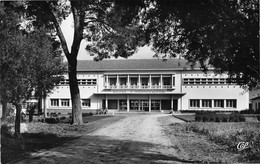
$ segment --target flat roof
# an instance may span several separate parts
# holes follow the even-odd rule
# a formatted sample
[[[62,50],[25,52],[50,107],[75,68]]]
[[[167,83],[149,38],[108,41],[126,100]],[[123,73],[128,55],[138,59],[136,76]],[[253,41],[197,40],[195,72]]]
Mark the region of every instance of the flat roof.
[[[251,98],[251,100],[256,100],[260,99],[260,96],[256,96],[258,97]]]
[[[82,60],[78,60],[78,65],[77,70],[80,71],[116,71],[137,70],[184,70],[199,69],[199,67],[192,68],[188,62],[186,61],[188,60],[180,59],[169,59],[165,60],[161,59],[135,59],[115,60],[106,60],[108,59],[100,61]]]
[[[94,95],[138,95],[136,94],[141,95],[150,95],[148,94],[152,95],[156,94],[157,95],[184,95],[187,93],[177,93],[161,92],[152,92],[148,93],[142,92],[101,92],[97,93],[94,93]]]

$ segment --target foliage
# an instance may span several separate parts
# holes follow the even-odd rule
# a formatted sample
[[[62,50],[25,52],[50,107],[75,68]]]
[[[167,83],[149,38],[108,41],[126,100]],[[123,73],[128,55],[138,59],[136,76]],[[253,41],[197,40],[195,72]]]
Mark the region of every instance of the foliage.
[[[248,110],[243,110],[239,113],[244,114],[260,114],[260,110],[246,109]]]
[[[245,85],[252,87],[257,85],[260,79],[259,64],[259,2],[256,0],[246,0],[242,1],[238,0],[198,0],[200,1],[186,0],[182,1],[178,0],[153,0],[153,6],[147,12],[144,22],[147,28],[147,40],[151,40],[154,50],[158,53],[168,54],[174,57],[180,54],[194,66],[198,64],[206,71],[210,67],[214,67],[217,73],[227,72],[231,78],[234,78],[238,84]]]
[[[91,41],[86,48],[91,55],[96,54],[95,60],[99,60],[112,56],[110,55],[127,57],[135,52],[137,45],[141,44],[141,40],[140,38],[142,29],[138,24],[138,19],[131,25],[133,19],[138,15],[139,7],[144,3],[141,1],[106,0],[98,1],[100,0],[88,1],[65,1],[61,0],[59,1],[42,1],[38,2],[30,1],[25,1],[25,12],[28,20],[30,20],[32,26],[36,28],[44,27],[53,30],[52,34],[58,36],[64,53],[68,61],[68,67],[69,81],[72,104],[72,116],[73,124],[83,124],[82,117],[81,103],[79,89],[77,81],[77,58],[81,41],[84,39]],[[65,38],[61,30],[60,25],[61,21],[67,17],[71,12],[73,16],[74,28],[74,36],[72,45],[70,51],[67,45]]]
[[[4,21],[0,22],[0,34],[1,38],[0,43],[0,67],[1,71],[0,75],[1,79],[0,86],[1,96],[7,99],[16,106],[16,126],[15,131],[19,136],[20,130],[20,119],[21,103],[33,96],[39,96],[39,93],[43,92],[47,95],[61,79],[65,68],[62,60],[61,53],[58,48],[58,46],[54,46],[55,43],[53,38],[43,29],[31,31],[23,30],[22,26],[21,13],[15,11],[13,8],[17,5],[16,2],[11,2],[6,5],[0,2],[1,8],[0,17],[5,18]]]
[[[241,114],[237,113],[225,114],[217,114],[213,112],[199,112],[201,113],[196,113],[195,117],[195,121],[200,122],[245,122],[245,117]]]
[[[226,145],[227,147],[227,151],[231,151],[240,154],[239,159],[241,162],[256,161],[254,162],[260,161],[259,155],[260,151],[260,144],[259,140],[260,138],[259,123],[189,123],[185,125],[184,129],[187,131],[192,131],[207,136],[209,140],[221,145]],[[237,150],[237,144],[242,141],[250,143],[249,148],[244,150],[240,151]]]

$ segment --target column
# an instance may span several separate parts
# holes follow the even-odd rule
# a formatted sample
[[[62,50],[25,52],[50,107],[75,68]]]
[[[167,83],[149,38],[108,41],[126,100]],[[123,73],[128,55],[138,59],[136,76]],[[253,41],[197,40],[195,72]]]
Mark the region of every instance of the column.
[[[171,76],[171,88],[174,88],[174,85],[175,81],[174,83],[173,73]]]
[[[108,109],[108,97],[109,96],[105,95],[105,109]]]
[[[173,95],[171,95],[171,111],[173,111]]]
[[[159,108],[161,113],[162,109],[162,104],[160,99],[160,107]]]
[[[141,86],[141,78],[139,74],[138,76],[138,87],[140,90]]]
[[[180,111],[181,110],[182,100],[181,102],[182,98],[179,98],[177,102],[177,111]]]
[[[140,113],[140,107],[141,103],[140,105],[140,99],[138,102],[138,110]]]
[[[105,75],[105,87],[108,88],[109,88],[108,77],[108,75]]]
[[[127,76],[127,88],[131,88],[130,83],[130,78],[128,74]]]
[[[119,81],[119,75],[117,75],[116,78],[117,79],[116,82],[116,88],[119,89],[120,82]]]
[[[163,84],[162,73],[160,76],[160,88],[163,88]]]
[[[127,112],[131,111],[130,110],[130,104],[129,95],[127,95]]]
[[[152,88],[152,82],[151,75],[149,75],[149,88]]]
[[[149,95],[149,112],[151,112],[151,95]]]
[[[117,103],[117,109],[119,112],[120,108],[120,103],[119,102],[120,100],[118,98]]]

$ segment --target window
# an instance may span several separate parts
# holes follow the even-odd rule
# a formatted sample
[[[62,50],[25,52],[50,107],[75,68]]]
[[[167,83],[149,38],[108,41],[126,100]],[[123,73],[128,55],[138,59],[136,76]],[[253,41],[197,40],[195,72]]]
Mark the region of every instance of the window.
[[[78,79],[78,84],[81,85],[96,85],[96,79]]]
[[[183,81],[184,84],[188,84],[188,79],[186,78],[184,78]]]
[[[212,100],[202,100],[202,107],[212,107]]]
[[[223,109],[224,105],[224,100],[214,100],[214,107],[222,107]]]
[[[69,83],[69,79],[63,79],[65,80],[61,80],[59,83],[59,85],[68,85]]]
[[[82,106],[85,107],[90,107],[91,101],[90,99],[82,99]]]
[[[69,106],[69,99],[61,99],[61,106]]]
[[[236,103],[237,105],[236,100],[226,100],[226,107],[232,108],[236,108]]]
[[[191,99],[190,102],[190,107],[200,107],[200,100]]]
[[[97,84],[97,80],[95,79],[87,79],[87,85],[96,85]]]
[[[59,99],[51,99],[51,106],[59,106]]]
[[[201,84],[206,84],[206,79],[204,78],[202,79],[201,80]]]

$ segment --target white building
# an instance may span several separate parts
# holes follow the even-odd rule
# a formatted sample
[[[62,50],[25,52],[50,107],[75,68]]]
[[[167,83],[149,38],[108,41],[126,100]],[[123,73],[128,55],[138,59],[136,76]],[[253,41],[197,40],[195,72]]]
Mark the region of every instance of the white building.
[[[78,61],[78,73],[77,75],[81,98],[82,98],[82,108],[84,113],[94,111],[98,109],[107,109],[110,111],[121,111],[130,112],[134,111],[159,112],[164,112],[188,110],[235,111],[245,110],[249,108],[249,98],[248,93],[244,93],[242,88],[234,84],[227,83],[227,75],[216,75],[210,71],[206,74],[197,68],[192,68],[187,64],[185,60],[175,59],[169,59],[166,61],[159,59],[141,59],[137,60],[104,60],[99,62],[91,61]],[[47,99],[46,106],[49,113],[53,112],[58,113],[71,113],[72,104],[70,98],[68,75],[64,76],[66,77]]]

